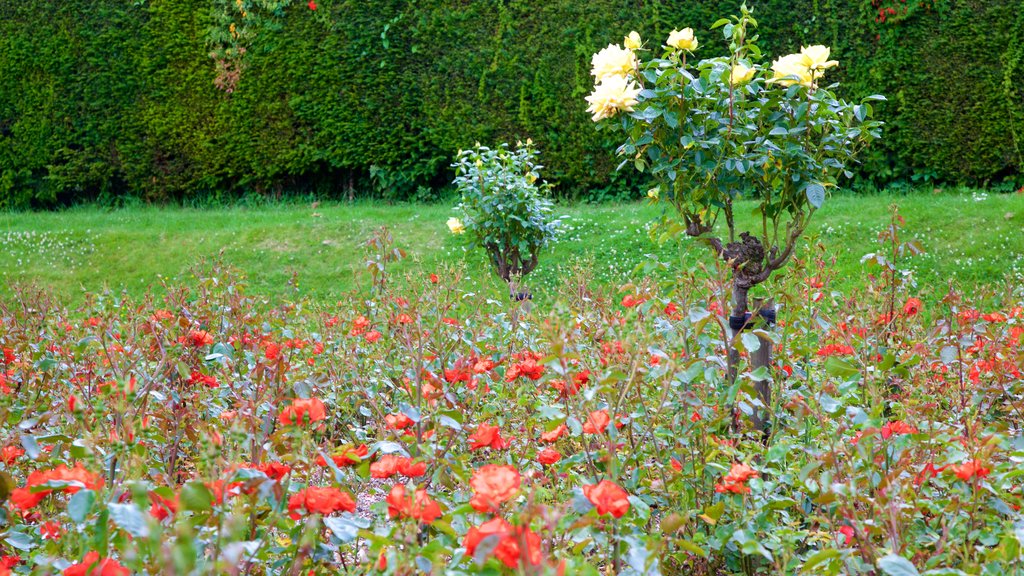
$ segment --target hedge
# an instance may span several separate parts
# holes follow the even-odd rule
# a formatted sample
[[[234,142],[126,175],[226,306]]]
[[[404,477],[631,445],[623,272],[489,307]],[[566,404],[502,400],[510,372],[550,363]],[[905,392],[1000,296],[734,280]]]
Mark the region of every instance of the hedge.
[[[0,0],[0,207],[47,206],[92,200],[186,201],[248,194],[312,193],[330,198],[372,193],[394,199],[431,199],[451,178],[449,162],[461,147],[533,137],[560,196],[598,199],[632,194],[643,186],[642,176],[616,171],[612,135],[596,131],[585,112],[584,96],[590,91],[589,56],[633,29],[653,43],[660,43],[674,27],[694,26],[708,54],[722,51],[725,42],[707,26],[737,9],[737,1],[551,0],[321,0],[315,5],[289,0]],[[830,44],[842,67],[836,75],[851,98],[881,92],[891,99],[880,112],[887,125],[885,144],[874,149],[858,174],[864,182],[929,181],[979,184],[1020,183],[1024,130],[1024,10],[1006,0],[862,0],[751,0],[768,54],[789,53],[810,42]]]

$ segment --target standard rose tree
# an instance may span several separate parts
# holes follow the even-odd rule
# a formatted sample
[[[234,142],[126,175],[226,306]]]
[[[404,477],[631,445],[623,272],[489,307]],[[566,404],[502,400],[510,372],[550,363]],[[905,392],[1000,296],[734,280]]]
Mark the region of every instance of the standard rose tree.
[[[783,56],[766,67],[752,31],[757,25],[745,5],[739,17],[719,20],[712,28],[721,28],[730,50],[726,55],[702,59],[692,57],[700,44],[690,28],[672,32],[665,45],[646,48],[633,33],[624,43],[632,48],[613,45],[595,54],[592,61],[596,87],[587,100],[592,118],[604,127],[622,130],[627,138],[616,152],[623,157],[621,167],[630,164],[653,177],[659,184],[648,196],[673,208],[651,232],[663,238],[683,234],[701,239],[732,268],[733,288],[732,328],[739,331],[751,321],[747,293],[788,262],[813,213],[823,205],[827,189],[835,186],[859,151],[880,135],[881,122],[871,120],[873,96],[856,105],[835,96],[835,85],[824,85],[826,72],[838,64],[825,46],[804,47],[799,53]],[[754,199],[754,215],[760,221],[755,230],[737,232],[734,215],[738,199]],[[724,231],[715,225],[724,219],[726,238],[718,236]],[[636,54],[647,52],[653,56],[644,62]]]
[[[453,166],[456,172],[455,184],[461,196],[461,201],[457,208],[462,217],[451,217],[446,224],[454,235],[467,235],[473,247],[483,247],[499,278],[509,284],[511,298],[517,300],[531,298],[530,294],[519,286],[521,279],[536,268],[541,250],[554,240],[559,226],[559,220],[551,216],[553,205],[548,194],[551,186],[540,179],[540,171],[543,167],[536,163],[537,153],[528,139],[525,144],[520,142],[515,150],[510,150],[506,143],[494,149],[478,145],[472,150],[460,151]]]

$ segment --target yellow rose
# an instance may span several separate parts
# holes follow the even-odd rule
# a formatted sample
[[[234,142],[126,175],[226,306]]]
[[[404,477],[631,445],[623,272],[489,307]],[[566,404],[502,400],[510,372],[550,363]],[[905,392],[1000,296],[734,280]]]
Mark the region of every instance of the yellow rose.
[[[655,187],[647,190],[647,196],[649,199],[656,200],[659,198],[660,192],[660,187]]]
[[[631,31],[628,36],[624,37],[623,44],[625,48],[631,50],[635,50],[640,49],[642,45],[642,41],[640,35],[635,31]]]
[[[681,50],[693,51],[696,50],[699,44],[694,35],[692,28],[685,28],[679,31],[673,30],[670,34],[667,41],[668,46]]]
[[[636,98],[641,90],[637,84],[621,76],[610,76],[603,80],[585,100],[590,104],[587,110],[591,114],[594,122],[615,116],[619,111],[632,111],[637,102]]]
[[[791,86],[798,83],[804,86],[811,87],[813,79],[810,70],[806,64],[803,54],[791,54],[774,61],[771,67],[774,73],[774,77],[769,82],[776,82],[784,86]]]
[[[598,82],[613,76],[624,77],[636,70],[637,60],[632,50],[626,49],[614,44],[610,44],[605,48],[592,56],[592,73]]]
[[[822,45],[816,45],[802,48],[801,55],[807,68],[813,71],[822,70],[838,65],[838,61],[828,59],[830,55],[830,48]]]
[[[447,225],[452,233],[457,235],[465,232],[465,228],[461,220],[455,217],[452,217],[447,220]]]
[[[753,77],[756,71],[755,69],[746,67],[745,65],[738,63],[732,67],[730,75],[730,83],[734,86],[743,84],[750,81]]]

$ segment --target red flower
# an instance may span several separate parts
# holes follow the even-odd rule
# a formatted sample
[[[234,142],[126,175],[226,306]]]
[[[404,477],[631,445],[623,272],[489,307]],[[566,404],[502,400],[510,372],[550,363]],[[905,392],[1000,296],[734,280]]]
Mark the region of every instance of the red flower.
[[[416,423],[413,420],[403,413],[399,413],[397,414],[389,414],[385,416],[385,420],[388,429],[394,429],[399,430],[407,428]]]
[[[198,331],[191,331],[187,337],[188,342],[194,347],[201,347],[214,344],[214,337],[209,332],[202,330]]]
[[[20,457],[25,454],[25,450],[13,445],[9,445],[0,450],[0,461],[9,466],[13,464]]]
[[[470,501],[471,506],[477,511],[484,512],[495,510],[500,504],[509,500],[517,494],[521,483],[520,473],[512,466],[486,465],[475,471],[470,481],[470,485],[475,494]]]
[[[921,300],[917,298],[909,298],[905,304],[903,308],[903,314],[908,317],[918,314],[922,306]]]
[[[308,416],[308,423],[313,423],[326,419],[326,410],[324,404],[318,399],[313,398],[309,399],[297,399],[293,400],[292,404],[284,409],[279,416],[279,423],[284,426],[305,424]]]
[[[750,493],[750,488],[745,484],[748,480],[759,476],[758,472],[754,470],[746,464],[734,463],[731,468],[729,473],[725,476],[722,483],[715,485],[715,491],[719,493],[731,492],[739,494]]]
[[[855,533],[854,527],[848,525],[844,525],[838,530],[839,534],[845,537],[844,546],[849,546],[851,543]]]
[[[549,432],[542,433],[540,439],[542,442],[549,443],[553,443],[558,440],[562,436],[568,434],[568,429],[565,424],[561,424]]]
[[[916,485],[920,485],[931,478],[937,477],[937,475],[949,466],[944,466],[936,468],[932,462],[925,465],[915,478],[914,483]]]
[[[834,344],[830,344],[823,347],[817,351],[816,355],[823,357],[835,356],[850,355],[854,354],[854,349],[850,345]]]
[[[492,552],[497,559],[510,568],[516,568],[519,564],[520,559],[524,559],[531,565],[538,565],[542,562],[540,537],[525,527],[512,528],[503,518],[497,517],[477,527],[471,527],[464,538],[463,545],[466,549],[469,556],[473,557],[480,542],[494,536],[498,541]]]
[[[530,379],[536,381],[543,375],[544,369],[543,365],[538,364],[535,358],[529,357],[522,361],[511,366],[507,372],[505,378],[507,382],[511,382],[515,380],[520,376],[525,376]]]
[[[485,423],[481,423],[469,438],[471,442],[470,449],[475,450],[488,447],[498,450],[504,449],[510,447],[511,439],[507,440],[501,437],[499,426],[492,426]]]
[[[318,7],[315,1],[316,0],[310,0],[308,4],[308,6],[310,10],[315,11]]]
[[[621,305],[628,308],[637,306],[645,302],[647,300],[643,297],[632,295],[627,295],[622,298]]]
[[[55,541],[60,539],[64,532],[60,524],[56,522],[49,521],[40,525],[39,530],[41,536],[43,540],[53,540]]]
[[[958,478],[964,481],[969,481],[972,477],[983,478],[988,476],[991,470],[981,464],[979,460],[976,459],[960,465],[953,465],[948,468],[953,471]]]
[[[883,439],[887,439],[893,435],[912,434],[918,433],[918,429],[898,420],[886,424],[882,427],[881,432]]]
[[[386,500],[388,505],[388,513],[390,518],[405,517],[416,519],[424,524],[431,524],[442,515],[440,507],[437,502],[433,500],[428,496],[425,488],[418,488],[413,496],[407,497],[405,484],[396,484],[391,490]]]
[[[93,474],[84,469],[80,463],[70,469],[64,464],[50,470],[36,471],[29,474],[25,487],[15,489],[11,492],[10,501],[14,507],[23,510],[28,510],[39,504],[46,496],[53,492],[66,492],[72,494],[76,493],[83,487],[93,490],[99,490],[104,486],[104,480],[97,474]],[[50,482],[62,482],[68,484],[64,486],[49,488],[33,491],[33,488]]]
[[[219,384],[215,376],[209,375],[205,375],[198,371],[192,371],[188,383],[194,385],[201,384],[211,388],[217,388]]]
[[[164,497],[155,492],[150,492],[149,496],[152,503],[149,512],[151,516],[161,521],[175,514],[178,509],[178,498],[176,497],[172,500]]]
[[[439,277],[435,274],[433,273],[429,275],[430,282],[436,285],[439,281]]]
[[[364,443],[357,447],[352,447],[351,445],[345,446],[335,451],[329,456],[337,467],[354,466],[367,456],[368,452],[368,448]],[[319,466],[327,466],[327,463],[322,456],[318,456],[316,461]]]
[[[349,494],[339,489],[331,487],[309,487],[291,496],[288,502],[289,515],[294,521],[307,514],[319,514],[326,515],[341,511],[355,512],[356,508],[356,503]]]
[[[272,362],[280,358],[281,347],[277,344],[270,342],[265,345],[264,357],[268,360]]]
[[[595,485],[584,485],[582,489],[585,496],[595,507],[599,515],[610,514],[615,518],[621,518],[629,509],[628,493],[615,483],[607,480],[603,480]]]
[[[115,560],[108,558],[100,559],[98,552],[92,551],[87,553],[82,562],[68,567],[63,572],[64,576],[130,576],[130,571]]]
[[[386,454],[370,466],[371,477],[376,478],[389,478],[397,473],[407,477],[415,477],[422,476],[426,471],[426,463],[422,462],[416,462],[409,458],[393,454]]]
[[[544,449],[538,453],[538,460],[541,464],[545,465],[549,465],[553,464],[557,462],[561,459],[561,455],[558,451],[551,449]]]
[[[589,434],[601,434],[607,432],[608,423],[612,422],[607,410],[603,409],[591,412],[583,426],[583,432]],[[616,423],[617,429],[622,427],[622,423]]]

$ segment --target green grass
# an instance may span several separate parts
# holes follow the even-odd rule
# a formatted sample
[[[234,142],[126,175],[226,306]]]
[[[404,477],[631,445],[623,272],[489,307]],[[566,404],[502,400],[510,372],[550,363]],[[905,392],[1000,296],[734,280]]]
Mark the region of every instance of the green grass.
[[[30,281],[50,289],[72,304],[81,301],[84,291],[96,292],[108,288],[140,295],[164,278],[189,283],[191,269],[203,259],[219,258],[248,275],[250,292],[275,297],[292,297],[298,292],[328,303],[339,294],[365,284],[363,243],[379,226],[388,225],[398,246],[407,250],[409,257],[395,268],[396,272],[440,270],[447,263],[467,262],[470,281],[497,293],[498,285],[478,255],[467,255],[444,226],[452,208],[442,205],[382,205],[360,203],[319,205],[316,209],[306,205],[198,210],[183,208],[135,208],[111,211],[93,207],[57,212],[0,214],[0,261],[4,262],[0,293],[9,292],[14,281]],[[842,195],[830,199],[814,219],[807,236],[820,242],[837,260],[838,289],[866,284],[862,255],[880,250],[876,235],[889,221],[888,207],[896,202],[906,220],[905,236],[919,239],[928,253],[907,261],[924,293],[940,294],[949,278],[968,286],[997,286],[1007,275],[1024,273],[1024,195],[976,193],[856,196]],[[542,292],[558,283],[565,266],[579,260],[588,262],[598,282],[617,283],[630,279],[636,266],[651,255],[676,267],[710,259],[707,250],[689,240],[658,246],[650,241],[645,225],[660,214],[660,209],[646,204],[560,206],[558,212],[569,217],[567,233],[543,258],[529,285]],[[750,205],[741,205],[740,229],[750,224]],[[298,289],[288,285],[294,273],[298,279]]]

